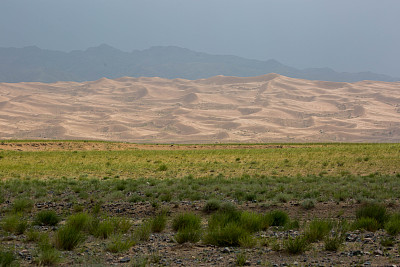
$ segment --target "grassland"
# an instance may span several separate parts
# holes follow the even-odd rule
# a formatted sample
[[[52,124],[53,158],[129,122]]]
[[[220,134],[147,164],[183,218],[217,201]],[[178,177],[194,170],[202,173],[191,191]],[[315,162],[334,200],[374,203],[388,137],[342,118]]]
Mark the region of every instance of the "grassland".
[[[5,142],[14,146],[0,151],[0,237],[3,241],[0,252],[19,256],[12,262],[22,264],[82,264],[86,261],[96,264],[123,264],[126,257],[131,265],[140,264],[141,259],[149,265],[217,265],[222,262],[227,265],[239,264],[246,257],[252,265],[299,262],[306,258],[306,263],[316,260],[319,265],[326,254],[324,244],[336,249],[329,264],[357,264],[372,260],[378,264],[397,262],[399,253],[398,222],[400,182],[400,144],[286,144],[266,146],[233,145],[185,146],[163,146],[153,149],[146,145],[124,149],[124,144],[103,143],[103,150],[90,150],[96,142],[59,142],[64,149],[35,150],[25,148],[31,146],[36,149],[39,142]],[[181,212],[191,212],[201,218],[202,224],[193,233],[186,229],[175,236],[171,223]],[[376,203],[387,210],[390,235],[384,230],[386,222],[378,223],[376,218],[356,218],[357,211],[367,203]],[[90,226],[82,226],[83,232],[73,238],[69,223],[76,214],[86,214]],[[307,234],[314,223],[328,229],[323,236],[312,241]],[[270,218],[276,211],[285,213],[289,218],[282,225],[274,226]],[[77,242],[69,251],[63,251],[60,234],[67,235]],[[238,232],[236,243],[225,243],[214,238],[227,233]],[[363,241],[369,233],[375,241],[368,245],[346,240],[353,235]],[[55,226],[37,223],[39,215],[57,222]],[[193,240],[189,251],[178,247],[186,240]],[[252,230],[231,223],[229,217],[250,226]],[[386,251],[381,258],[367,257],[377,250]],[[344,230],[343,236],[331,235],[338,231],[338,222]],[[317,217],[322,220],[330,220],[330,225],[311,221]],[[385,254],[388,250],[380,242],[385,240],[391,244],[391,251]],[[343,256],[362,250],[362,257]],[[229,252],[221,252],[218,244],[228,247]],[[221,206],[234,205],[220,214]],[[227,211],[238,210],[224,219]],[[370,227],[376,227],[372,233],[364,231]],[[34,233],[43,237],[46,241],[34,237]],[[214,223],[225,219],[226,225]],[[53,211],[48,215],[42,215],[43,211]],[[128,230],[120,232],[116,230],[124,228]],[[343,227],[346,223],[352,227]]]

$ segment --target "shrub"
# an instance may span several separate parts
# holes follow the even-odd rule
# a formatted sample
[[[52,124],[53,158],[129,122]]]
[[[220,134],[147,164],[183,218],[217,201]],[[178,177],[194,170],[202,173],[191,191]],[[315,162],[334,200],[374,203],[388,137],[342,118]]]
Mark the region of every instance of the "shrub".
[[[385,222],[389,219],[389,215],[385,207],[381,205],[377,204],[366,204],[360,208],[356,211],[356,219],[366,218],[370,218],[375,219],[378,224],[378,228],[380,228],[384,226]]]
[[[112,218],[112,222],[114,229],[115,232],[120,233],[127,233],[130,229],[132,226],[132,225],[131,221],[125,218],[121,217],[115,217],[117,218]]]
[[[400,214],[395,214],[393,215],[392,215],[388,222],[385,225],[385,229],[387,232],[389,234],[393,236],[394,236],[400,233]]]
[[[246,264],[247,258],[245,254],[244,253],[240,253],[236,256],[235,265],[238,266],[245,266]]]
[[[188,242],[194,243],[198,242],[201,238],[201,230],[199,229],[195,226],[188,226],[184,228],[178,230],[177,234],[175,236],[175,240],[180,244]]]
[[[26,232],[26,242],[37,242],[39,241],[41,237],[41,233],[38,231],[36,231],[31,229]]]
[[[224,202],[226,203],[221,204],[220,211],[223,212],[232,213],[237,212],[237,209],[235,205],[229,202]]]
[[[305,237],[309,243],[315,242],[324,239],[325,236],[328,235],[333,226],[332,222],[324,220],[314,219],[316,220],[311,221],[309,225],[307,230],[305,232]]]
[[[164,164],[160,165],[157,169],[159,171],[165,171],[169,168]]]
[[[230,223],[233,222],[237,224],[240,221],[241,213],[239,212],[236,209],[232,211],[224,211],[226,212],[221,211],[213,214],[211,217],[208,222],[208,228],[210,229],[215,228],[219,228],[225,226]]]
[[[199,230],[201,227],[201,218],[195,214],[190,212],[186,212],[188,213],[183,213],[179,214],[173,219],[172,223],[172,227],[174,231],[178,231],[186,228],[190,228],[194,230]]]
[[[302,201],[301,206],[303,209],[308,210],[309,210],[315,207],[315,201],[312,199],[306,199]]]
[[[264,227],[263,217],[260,215],[256,213],[248,212],[242,212],[240,218],[240,226],[250,232],[257,232],[263,229]]]
[[[58,224],[60,220],[55,211],[49,210],[41,211],[37,214],[35,219],[34,224],[39,225],[54,226]]]
[[[16,259],[13,253],[8,251],[4,251],[0,250],[0,266],[5,266],[3,267],[10,266],[11,266],[12,262],[16,260]]]
[[[84,237],[80,230],[78,229],[73,225],[66,225],[61,228],[55,233],[54,241],[55,245],[58,249],[67,250],[72,250],[84,240]]]
[[[21,216],[17,215],[10,215],[2,219],[1,224],[1,228],[5,231],[13,233],[17,235],[20,235],[24,233],[28,225],[27,221],[22,218]]]
[[[60,253],[53,247],[52,247],[48,241],[48,237],[46,238],[42,238],[41,242],[39,245],[39,254],[37,260],[37,264],[40,266],[49,266],[57,264],[60,260]]]
[[[362,217],[360,218],[354,222],[353,227],[356,229],[363,229],[369,231],[376,231],[380,228],[380,224],[379,223],[375,218]]]
[[[32,210],[33,206],[33,202],[29,199],[16,199],[13,204],[12,209],[13,212],[15,213],[24,212],[28,212]]]
[[[290,237],[284,242],[284,247],[285,251],[291,254],[300,254],[307,250],[309,245],[307,241],[307,238],[303,236],[298,236],[294,238]]]
[[[70,226],[73,228],[77,229],[78,231],[83,230],[87,231],[90,230],[91,224],[93,220],[93,217],[90,215],[86,213],[79,213],[70,216],[67,218],[66,225]]]
[[[327,237],[324,241],[324,244],[325,250],[330,251],[337,251],[343,243],[344,239],[341,235],[337,234],[331,237]]]
[[[241,247],[248,248],[252,248],[256,246],[257,244],[257,240],[252,235],[248,234],[249,235],[243,235],[239,240],[239,246]]]
[[[114,225],[113,225],[111,220],[106,220],[101,222],[100,222],[94,230],[93,228],[93,235],[96,237],[106,239],[114,232]]]
[[[167,218],[166,214],[162,212],[154,217],[151,221],[151,231],[157,233],[161,232],[165,229],[167,220]]]
[[[215,199],[210,199],[212,200],[208,200],[206,204],[203,208],[203,212],[207,213],[209,214],[218,211],[221,207],[221,202]]]
[[[151,222],[148,221],[144,221],[140,226],[135,229],[134,235],[135,239],[139,240],[140,241],[145,241],[149,240],[150,235],[151,231]]]
[[[300,224],[298,220],[288,220],[290,221],[286,223],[284,227],[285,230],[291,230],[298,229],[300,228]]]
[[[113,253],[117,253],[122,252],[127,250],[135,244],[136,243],[132,240],[127,240],[123,241],[120,235],[118,235],[113,237],[111,242],[107,244],[106,249],[108,251]]]
[[[269,225],[272,226],[283,226],[289,221],[289,217],[287,213],[283,211],[277,210],[273,211],[272,211],[266,215],[266,221],[269,221]]]
[[[381,245],[385,247],[392,247],[394,245],[395,241],[396,240],[392,237],[385,237],[387,238],[383,238],[380,242]]]
[[[225,225],[217,227],[216,226],[209,228],[207,233],[205,237],[205,243],[218,246],[240,246],[240,240],[243,240],[248,235],[250,235],[250,233],[235,223],[231,222]]]

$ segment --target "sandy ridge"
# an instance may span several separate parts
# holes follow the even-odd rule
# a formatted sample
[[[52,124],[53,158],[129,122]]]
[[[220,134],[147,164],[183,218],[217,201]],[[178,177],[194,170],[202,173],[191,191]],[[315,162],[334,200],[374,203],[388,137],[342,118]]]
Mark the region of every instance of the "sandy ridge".
[[[105,78],[95,81],[79,83],[75,82],[39,83],[0,83],[0,139],[91,139],[136,142],[167,143],[261,142],[386,142],[400,142],[400,83],[365,81],[354,83],[341,83],[303,80],[290,78],[276,74],[268,74],[256,77],[233,77],[217,76],[207,79],[195,80],[152,78],[138,78],[124,77],[112,80]]]

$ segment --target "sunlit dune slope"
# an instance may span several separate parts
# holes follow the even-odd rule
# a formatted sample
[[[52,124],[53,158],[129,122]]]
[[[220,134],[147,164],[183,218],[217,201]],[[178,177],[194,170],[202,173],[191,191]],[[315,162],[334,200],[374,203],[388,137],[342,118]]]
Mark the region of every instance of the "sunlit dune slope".
[[[290,78],[274,74],[255,77],[234,77],[216,76],[208,79],[194,80],[151,78],[136,78],[124,77],[113,80],[104,78],[96,81],[79,83],[75,82],[39,83],[0,83],[0,139],[92,139],[141,142],[170,143],[259,142],[318,142],[333,141],[356,142],[400,142],[400,83],[365,81],[354,83],[344,83],[313,81]]]

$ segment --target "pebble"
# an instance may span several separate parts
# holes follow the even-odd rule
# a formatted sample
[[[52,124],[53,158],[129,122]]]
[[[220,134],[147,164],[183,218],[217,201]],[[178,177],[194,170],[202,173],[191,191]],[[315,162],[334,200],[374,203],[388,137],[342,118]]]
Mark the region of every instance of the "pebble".
[[[375,250],[374,253],[375,255],[379,255],[382,256],[383,255],[383,251],[379,249]]]
[[[225,247],[222,251],[222,253],[229,253],[232,251],[227,247]]]
[[[125,263],[130,262],[130,258],[128,257],[123,257],[119,259],[120,264],[121,263]]]

